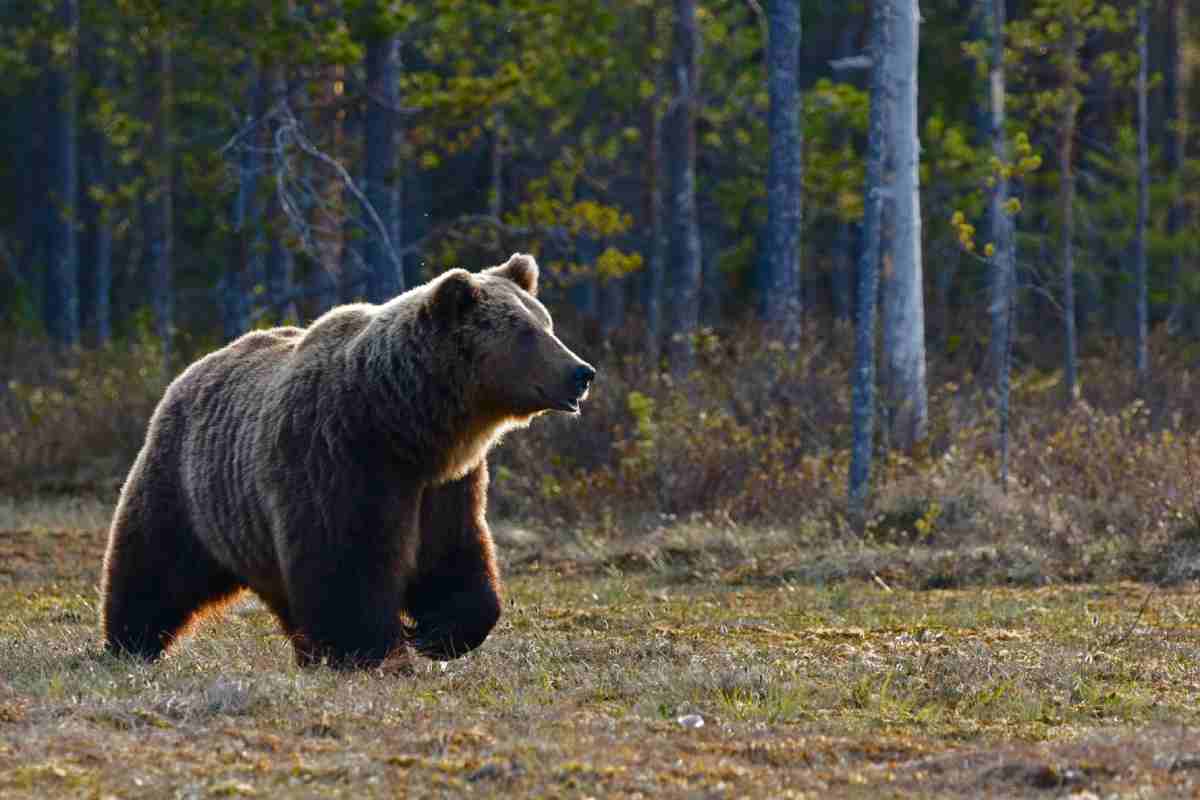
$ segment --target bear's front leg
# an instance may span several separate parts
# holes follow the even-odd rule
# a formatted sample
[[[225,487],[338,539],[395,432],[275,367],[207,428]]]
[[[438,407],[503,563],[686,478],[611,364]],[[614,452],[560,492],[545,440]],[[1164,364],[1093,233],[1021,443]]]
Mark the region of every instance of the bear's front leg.
[[[501,604],[499,593],[487,575],[469,567],[471,556],[464,553],[461,561],[447,562],[444,573],[427,576],[414,586],[413,596],[424,598],[427,602],[419,600],[411,604],[416,625],[408,631],[409,642],[423,655],[434,660],[451,660],[459,658],[480,646],[486,639],[500,618]],[[464,574],[457,574],[460,568],[464,568]]]
[[[496,624],[501,614],[500,584],[491,535],[486,523],[487,466],[485,462],[459,480],[427,489],[422,502],[420,547],[417,575],[408,588],[407,610],[417,623],[410,632],[411,642],[422,655],[439,660],[457,659],[482,644]]]
[[[309,515],[307,530],[297,524],[290,530],[303,532],[283,540],[284,566],[289,612],[286,627],[301,667],[325,663],[338,668],[373,668],[406,647],[407,631],[403,617],[407,583],[414,569],[416,524],[419,493],[390,497],[383,503],[364,503],[353,513],[337,518]],[[335,530],[312,530],[322,519]],[[380,513],[382,505],[397,513]]]
[[[377,666],[394,653],[405,647],[406,631],[401,614],[402,583],[389,563],[371,564],[355,559],[344,559],[335,564],[311,564],[294,568],[291,576],[292,598],[289,631],[297,662],[302,666],[313,666],[325,663],[337,668],[367,668]]]

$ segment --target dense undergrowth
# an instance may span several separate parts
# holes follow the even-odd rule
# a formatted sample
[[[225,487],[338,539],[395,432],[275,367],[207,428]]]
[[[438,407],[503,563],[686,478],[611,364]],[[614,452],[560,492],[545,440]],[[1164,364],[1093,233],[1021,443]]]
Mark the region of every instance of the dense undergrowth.
[[[1065,403],[1060,383],[1049,352],[1021,351],[1013,381],[1010,476],[1004,487],[998,482],[995,412],[975,350],[962,346],[929,355],[931,437],[920,452],[909,457],[888,451],[886,439],[878,442],[871,520],[863,534],[846,523],[845,497],[850,438],[850,331],[813,324],[799,351],[787,351],[750,329],[731,334],[702,333],[697,339],[697,370],[681,382],[650,368],[631,339],[617,337],[598,349],[576,348],[600,367],[600,377],[581,418],[546,417],[508,438],[493,456],[492,515],[538,529],[542,541],[629,546],[682,523],[774,529],[800,543],[856,543],[901,554],[904,564],[925,563],[919,583],[939,585],[938,553],[953,553],[957,565],[946,582],[963,583],[975,558],[983,572],[1017,582],[1113,576],[1178,580],[1200,576],[1200,397],[1191,386],[1197,365],[1185,346],[1162,335],[1153,341],[1153,382],[1139,399],[1130,359],[1116,341],[1100,342],[1082,358],[1083,394],[1077,401]],[[10,338],[0,341],[0,361],[11,369],[0,391],[0,491],[13,495],[53,491],[91,491],[112,498],[142,439],[146,422],[164,386],[161,349],[151,341],[63,357],[36,340]]]

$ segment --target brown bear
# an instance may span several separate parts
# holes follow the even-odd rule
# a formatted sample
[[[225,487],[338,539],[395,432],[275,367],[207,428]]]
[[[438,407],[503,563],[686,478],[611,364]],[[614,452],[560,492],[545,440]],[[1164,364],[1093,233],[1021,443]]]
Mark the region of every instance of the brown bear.
[[[151,419],[146,439],[123,488],[112,525],[103,570],[103,630],[108,650],[156,659],[199,613],[249,588],[278,616],[302,665],[370,666],[409,646],[434,659],[453,659],[481,645],[499,618],[502,605],[492,540],[486,521],[487,453],[503,434],[552,409],[576,415],[596,372],[556,338],[549,313],[537,299],[538,267],[532,256],[515,254],[505,264],[473,274],[456,268],[381,305],[356,304],[335,308],[305,329],[290,327],[251,333],[190,365],[168,388]]]

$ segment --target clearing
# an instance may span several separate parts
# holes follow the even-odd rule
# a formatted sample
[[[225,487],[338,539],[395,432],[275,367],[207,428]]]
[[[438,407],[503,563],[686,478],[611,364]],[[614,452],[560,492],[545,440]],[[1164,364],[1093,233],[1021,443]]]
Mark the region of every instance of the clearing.
[[[89,501],[35,507],[0,501],[0,797],[367,797],[468,795],[860,797],[999,796],[1192,796],[1200,787],[1200,595],[1192,588],[1121,582],[912,590],[879,579],[815,581],[811,572],[771,566],[813,557],[768,535],[776,560],[750,560],[758,532],[727,534],[725,551],[650,550],[635,557],[581,558],[520,544],[508,547],[506,615],[480,652],[444,667],[417,659],[412,675],[298,670],[270,615],[250,596],[201,626],[161,663],[149,666],[105,656],[97,646],[97,583],[108,507]]]

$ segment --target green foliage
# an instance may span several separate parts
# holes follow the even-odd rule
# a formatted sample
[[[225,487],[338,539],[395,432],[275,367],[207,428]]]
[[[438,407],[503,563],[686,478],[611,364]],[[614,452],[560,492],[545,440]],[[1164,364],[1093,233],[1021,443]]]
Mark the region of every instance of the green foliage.
[[[145,333],[138,344],[76,355],[60,365],[47,356],[48,343],[34,337],[0,339],[0,355],[6,363],[24,367],[9,374],[0,395],[0,487],[19,492],[33,486],[82,485],[105,486],[126,470],[141,445],[149,416],[166,385],[162,370],[162,349],[153,337]],[[145,329],[153,327],[147,318]]]
[[[805,202],[814,210],[809,219],[827,214],[840,221],[857,221],[862,215],[863,162],[855,147],[866,134],[868,110],[868,93],[850,84],[821,79],[806,95],[804,111],[804,138],[805,142],[804,187]]]
[[[1137,154],[1136,131],[1132,125],[1124,124],[1117,129],[1115,145],[1110,148],[1092,147],[1085,152],[1081,203],[1089,218],[1095,221],[1089,232],[1098,245],[1097,253],[1109,255],[1090,260],[1091,271],[1107,279],[1119,289],[1131,280],[1127,272],[1130,267],[1118,259],[1135,237],[1137,195],[1132,192],[1120,191],[1120,187],[1137,185]],[[1193,226],[1183,226],[1173,234],[1168,231],[1166,213],[1150,215],[1147,233],[1147,250],[1151,286],[1166,287],[1171,285],[1171,261],[1176,256],[1186,257],[1200,251],[1200,232]],[[1198,207],[1200,200],[1194,179],[1200,169],[1200,161],[1188,159],[1182,171],[1164,181],[1151,181],[1149,202],[1152,209],[1166,209],[1175,201],[1190,211]],[[1179,285],[1183,300],[1194,303],[1200,287],[1189,271]],[[1164,304],[1170,300],[1164,288],[1149,299],[1157,304]]]
[[[990,154],[984,167],[977,163],[981,157],[963,141],[961,135],[950,136],[949,157],[946,167],[948,171],[967,171],[967,175],[973,173],[981,183],[957,199],[962,207],[956,207],[950,218],[950,226],[961,248],[970,253],[977,253],[976,226],[967,220],[982,213],[986,201],[985,190],[991,190],[1000,179],[1011,182],[1025,180],[1042,166],[1041,156],[1035,152],[1025,131],[1018,131],[1007,148],[1013,155],[1014,161],[1006,162]],[[1004,204],[1003,212],[1013,217],[1020,213],[1022,204],[1019,198],[1010,194]],[[990,260],[995,252],[995,243],[987,242],[982,249],[983,257]]]
[[[1079,52],[1085,43],[1095,39],[1108,40],[1118,39],[1132,29],[1136,9],[1119,10],[1116,5],[1088,0],[1035,0],[1028,16],[1015,19],[1008,24],[1005,58],[1021,90],[1010,93],[1009,98],[1013,111],[1024,116],[1029,126],[1055,127],[1064,109],[1081,102],[1083,89],[1096,73],[1104,73],[1121,85],[1127,85],[1136,68],[1136,51],[1131,47],[1105,49],[1091,64],[1091,72],[1084,69]]]
[[[655,404],[654,399],[638,391],[631,391],[627,400],[629,412],[634,420],[634,437],[631,451],[622,458],[622,467],[631,470],[643,470],[651,467],[656,454],[656,443],[658,436],[658,427],[654,420]]]
[[[541,0],[297,3],[208,0],[186,5],[109,0],[82,4],[80,119],[87,135],[102,134],[107,175],[98,181],[83,160],[83,192],[102,207],[114,241],[116,327],[134,329],[121,315],[146,303],[144,211],[159,170],[151,145],[149,52],[168,44],[173,55],[170,140],[174,151],[175,285],[182,293],[180,327],[214,338],[220,313],[215,288],[233,253],[228,232],[240,146],[257,150],[256,201],[270,200],[279,168],[261,129],[231,147],[232,138],[255,110],[254,83],[266,73],[287,82],[290,108],[307,136],[355,177],[361,172],[366,43],[380,36],[398,36],[401,57],[399,161],[410,220],[422,218],[401,237],[428,274],[452,263],[481,264],[517,247],[537,252],[557,278],[546,289],[637,276],[647,257],[649,176],[663,173],[663,152],[652,174],[650,132],[671,108],[672,7],[647,0]],[[1134,192],[1129,158],[1134,56],[1131,6],[1097,0],[1025,0],[1012,6],[1007,48],[1010,162],[996,164],[981,137],[982,86],[971,74],[986,69],[987,48],[956,1],[930,0],[921,41],[922,199],[929,270],[955,304],[973,304],[982,270],[961,248],[989,257],[989,243],[975,240],[990,184],[1000,175],[1018,184],[1007,212],[1020,215],[1021,264],[1056,232],[1059,171],[1052,153],[1067,110],[1088,95],[1086,136],[1076,137],[1082,171],[1078,199],[1080,272],[1103,277],[1103,301],[1123,292],[1117,258],[1128,235]],[[758,237],[766,216],[767,114],[763,4],[719,3],[698,8],[701,49],[697,184],[702,230],[721,277],[727,318],[744,317],[763,255]],[[864,5],[837,6],[804,0],[805,32],[802,44],[805,292],[822,302],[830,264],[845,264],[844,232],[861,217],[867,98],[862,74],[832,71],[827,59],[859,50]],[[0,61],[10,112],[0,124],[0,218],[20,221],[0,228],[5,324],[24,325],[37,316],[45,265],[35,231],[49,199],[41,195],[47,131],[31,137],[29,126],[45,118],[46,73],[71,43],[48,0],[15,0],[0,10]],[[316,247],[297,261],[298,282],[314,279],[329,258],[350,264],[365,235],[357,210],[328,167],[298,160],[290,177],[301,199],[297,217],[315,228]],[[1200,212],[1196,163],[1164,176],[1157,135],[1149,237],[1152,297],[1159,306],[1172,294],[1171,259],[1198,252],[1193,225],[1168,235],[1165,209],[1177,200],[1193,218]],[[252,255],[260,256],[263,232],[301,241],[277,213],[255,232]],[[1200,297],[1200,276],[1182,271],[1183,300]],[[255,320],[274,319],[261,295],[250,295]],[[319,311],[314,292],[303,288],[302,319]],[[263,283],[261,275],[247,275],[246,287]],[[283,97],[259,98],[269,107]]]

